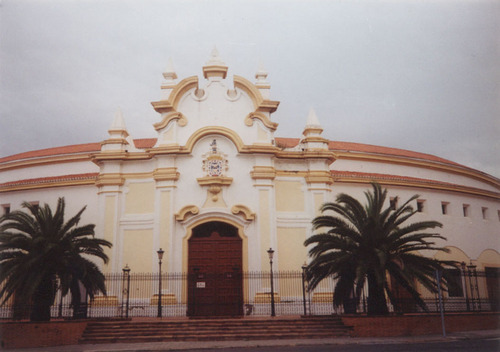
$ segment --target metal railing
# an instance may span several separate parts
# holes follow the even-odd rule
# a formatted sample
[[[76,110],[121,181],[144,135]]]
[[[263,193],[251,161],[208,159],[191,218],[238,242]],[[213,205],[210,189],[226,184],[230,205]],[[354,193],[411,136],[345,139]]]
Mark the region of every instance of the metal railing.
[[[111,318],[158,317],[160,277],[157,273],[125,273],[106,274],[107,296],[97,296],[82,303],[75,317],[86,318]],[[336,280],[325,279],[312,291],[307,291],[307,283],[303,278],[303,271],[273,272],[275,314],[279,316],[290,315],[324,315],[367,312],[367,286],[362,292],[357,305],[355,299],[339,307],[333,306],[333,294]],[[465,271],[460,272],[458,280],[461,286],[443,294],[443,303],[445,312],[463,312],[498,311],[500,307],[500,295],[498,290],[500,282],[498,271],[492,272]],[[189,308],[194,309],[193,304],[212,304],[200,299],[200,292],[207,289],[209,280],[219,280],[219,278],[206,276],[201,279],[185,273],[162,273],[161,278],[161,317],[176,317],[189,315]],[[244,272],[237,278],[240,285],[236,293],[238,310],[243,316],[271,316],[271,272]],[[393,301],[388,300],[389,311],[395,313],[404,313],[423,312],[422,308],[400,290],[393,290]],[[70,318],[75,316],[70,295],[63,296],[58,292],[51,310],[51,317],[56,318]],[[422,292],[422,297],[430,312],[439,312],[439,302],[437,294]],[[5,303],[0,309],[0,319],[12,319],[14,314],[14,305]],[[18,307],[15,311],[24,313],[23,318],[28,318],[29,307]]]

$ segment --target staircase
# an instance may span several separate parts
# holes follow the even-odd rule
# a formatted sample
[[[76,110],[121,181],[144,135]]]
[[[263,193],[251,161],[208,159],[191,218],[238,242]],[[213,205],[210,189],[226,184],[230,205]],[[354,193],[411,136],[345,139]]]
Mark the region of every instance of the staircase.
[[[344,325],[339,317],[326,316],[328,317],[286,318],[246,319],[205,319],[169,321],[123,321],[89,322],[79,342],[80,344],[153,342],[168,341],[207,341],[230,340],[299,339],[322,338],[328,338],[340,336],[349,336],[350,328]]]

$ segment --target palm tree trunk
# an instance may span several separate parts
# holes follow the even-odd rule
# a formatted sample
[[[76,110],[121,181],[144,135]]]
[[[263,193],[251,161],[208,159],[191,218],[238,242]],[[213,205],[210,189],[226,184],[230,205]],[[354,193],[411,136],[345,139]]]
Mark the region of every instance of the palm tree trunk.
[[[50,309],[54,301],[55,297],[55,283],[51,276],[46,276],[41,282],[37,288],[33,296],[33,306],[30,318],[31,321],[50,321],[51,314],[50,313]]]
[[[384,290],[384,286],[379,284],[376,279],[374,272],[369,272],[367,276],[368,280],[368,290],[367,311],[368,315],[387,315],[388,313],[387,303]]]

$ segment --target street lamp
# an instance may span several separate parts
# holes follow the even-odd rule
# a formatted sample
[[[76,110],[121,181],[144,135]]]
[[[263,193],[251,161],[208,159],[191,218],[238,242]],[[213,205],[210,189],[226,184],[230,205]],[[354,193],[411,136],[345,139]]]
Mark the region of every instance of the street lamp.
[[[125,310],[126,314],[126,318],[128,319],[129,309],[129,302],[130,282],[130,273],[131,269],[128,266],[128,264],[122,269],[124,276],[127,280],[127,288],[123,290],[123,293],[127,295],[126,302],[126,306]]]
[[[308,315],[307,314],[306,303],[306,297],[305,293],[306,289],[305,286],[306,274],[307,266],[304,262],[304,264],[302,267],[302,286],[303,300],[303,304],[304,316]]]
[[[273,318],[276,314],[275,313],[275,305],[274,294],[273,275],[273,267],[272,269],[274,251],[271,247],[267,252],[269,257],[270,265],[270,270],[271,298],[271,315]]]
[[[157,251],[159,262],[159,274],[158,303],[158,310],[157,317],[161,318],[162,316],[162,301],[161,303],[162,297],[162,288],[161,269],[162,260],[164,252],[161,248]]]

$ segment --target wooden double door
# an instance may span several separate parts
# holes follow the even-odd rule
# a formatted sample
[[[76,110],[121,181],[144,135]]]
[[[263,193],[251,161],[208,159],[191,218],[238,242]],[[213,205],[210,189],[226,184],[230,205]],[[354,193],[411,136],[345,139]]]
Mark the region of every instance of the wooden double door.
[[[188,316],[208,317],[213,316],[239,316],[243,314],[242,260],[242,241],[238,234],[237,228],[227,223],[215,221],[200,225],[193,229],[193,234],[188,243]]]

